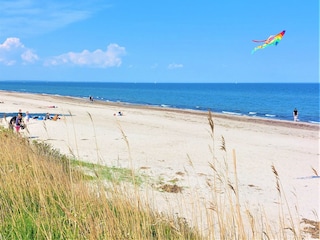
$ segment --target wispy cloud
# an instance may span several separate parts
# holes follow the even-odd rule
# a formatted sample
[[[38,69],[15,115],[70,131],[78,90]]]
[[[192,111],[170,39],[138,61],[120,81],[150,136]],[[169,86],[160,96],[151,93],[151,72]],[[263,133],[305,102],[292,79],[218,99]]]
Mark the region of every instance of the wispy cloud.
[[[183,68],[183,64],[172,63],[168,65],[168,69],[173,70],[171,69]]]
[[[0,1],[0,35],[8,37],[11,36],[28,36],[52,31],[65,26],[69,24],[89,18],[95,10],[93,6],[98,0],[84,1],[86,0],[76,0],[62,1],[48,0],[44,1],[34,0],[17,0],[13,1],[9,0]]]
[[[109,44],[106,51],[100,49],[94,50],[96,51],[91,52],[87,50],[83,50],[82,52],[70,52],[57,56],[48,59],[45,63],[46,66],[69,65],[83,66],[104,68],[111,67],[118,67],[121,65],[122,61],[121,57],[126,54],[125,48],[120,46],[117,44]]]
[[[34,53],[34,51],[33,50],[26,47],[21,42],[19,38],[8,38],[1,44],[0,45],[0,64],[3,64],[9,66],[14,65],[20,62],[24,64],[31,63],[33,63],[39,59],[38,55]]]

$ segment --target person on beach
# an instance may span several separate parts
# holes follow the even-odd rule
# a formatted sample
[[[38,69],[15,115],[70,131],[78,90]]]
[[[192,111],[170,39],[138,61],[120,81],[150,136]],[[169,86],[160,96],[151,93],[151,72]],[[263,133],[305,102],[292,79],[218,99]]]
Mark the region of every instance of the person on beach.
[[[54,121],[58,121],[56,120],[60,119],[59,114],[57,114],[51,119]]]
[[[26,110],[25,119],[26,123],[28,123],[30,118],[29,112],[27,111]]]
[[[50,114],[48,113],[46,113],[44,121],[45,120],[49,120],[50,118]]]
[[[16,122],[17,116],[14,116],[10,119],[9,124],[9,128],[12,132],[14,128]]]
[[[123,116],[123,114],[120,110],[117,114],[115,113],[114,112],[114,116]]]
[[[17,133],[19,133],[20,129],[20,128],[24,129],[24,126],[22,118],[22,113],[18,113],[18,116],[16,117],[15,128]]]
[[[298,110],[295,108],[293,112],[293,117],[295,122],[299,121],[298,120]]]

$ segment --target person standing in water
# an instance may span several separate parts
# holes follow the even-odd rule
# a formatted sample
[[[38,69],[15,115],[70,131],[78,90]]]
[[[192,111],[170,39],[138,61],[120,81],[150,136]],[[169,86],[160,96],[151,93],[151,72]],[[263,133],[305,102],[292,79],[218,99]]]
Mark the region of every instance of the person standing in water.
[[[299,121],[298,120],[298,110],[295,108],[293,112],[293,117],[295,122]]]

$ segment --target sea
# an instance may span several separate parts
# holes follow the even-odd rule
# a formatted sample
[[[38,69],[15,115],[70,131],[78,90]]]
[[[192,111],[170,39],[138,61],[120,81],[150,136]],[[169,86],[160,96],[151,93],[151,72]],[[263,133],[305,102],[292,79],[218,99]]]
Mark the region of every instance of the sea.
[[[134,104],[182,109],[189,109],[201,111],[209,111],[220,113],[234,115],[241,115],[253,117],[260,117],[270,119],[286,120],[293,121],[293,108],[297,108],[299,115],[299,121],[320,124],[319,107],[319,83],[124,83],[102,82],[64,82],[42,81],[0,81],[0,90],[28,93],[47,94],[83,98],[89,98],[91,95],[95,100],[113,102],[120,102],[128,104]],[[0,101],[5,101],[5,99],[0,99]]]

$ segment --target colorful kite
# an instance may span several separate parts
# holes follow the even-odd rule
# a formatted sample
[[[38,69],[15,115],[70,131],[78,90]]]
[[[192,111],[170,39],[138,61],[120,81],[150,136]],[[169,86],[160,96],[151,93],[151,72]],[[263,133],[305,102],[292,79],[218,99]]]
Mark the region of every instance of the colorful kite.
[[[252,55],[256,50],[265,48],[272,45],[277,45],[282,39],[285,33],[285,30],[276,35],[272,35],[265,40],[251,40],[254,42],[264,42],[264,44],[256,47],[252,50]]]

